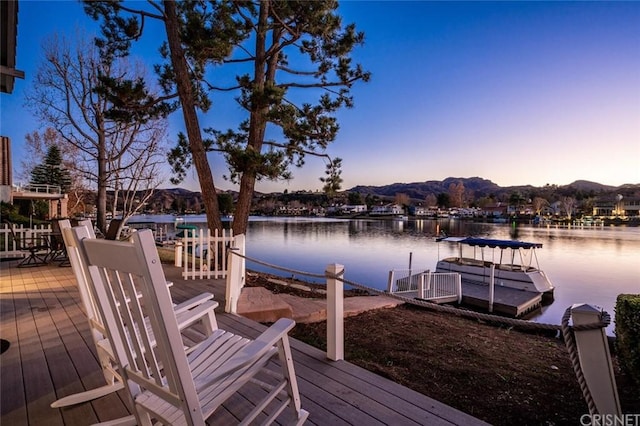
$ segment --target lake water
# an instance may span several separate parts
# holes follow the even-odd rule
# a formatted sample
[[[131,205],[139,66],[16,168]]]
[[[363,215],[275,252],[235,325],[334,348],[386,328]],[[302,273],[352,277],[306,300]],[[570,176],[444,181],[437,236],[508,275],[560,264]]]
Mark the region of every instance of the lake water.
[[[562,227],[475,223],[453,219],[393,221],[389,220],[349,220],[310,218],[256,218],[250,220],[247,235],[247,256],[288,268],[322,275],[327,264],[336,263],[345,265],[345,279],[379,289],[386,289],[389,271],[393,269],[408,269],[411,256],[412,269],[435,269],[435,264],[440,257],[455,255],[456,245],[448,243],[436,243],[435,238],[441,231],[450,236],[474,236],[499,239],[510,239],[542,243],[544,247],[536,251],[539,263],[556,288],[554,302],[531,319],[535,321],[558,324],[566,308],[575,303],[591,303],[601,307],[613,316],[616,297],[622,293],[640,293],[640,227]],[[185,222],[204,226],[204,216],[186,216]],[[282,275],[286,273],[271,270],[254,263],[247,263],[250,269],[266,271]],[[176,221],[172,216],[155,218],[159,221]],[[607,331],[613,333],[613,323]]]

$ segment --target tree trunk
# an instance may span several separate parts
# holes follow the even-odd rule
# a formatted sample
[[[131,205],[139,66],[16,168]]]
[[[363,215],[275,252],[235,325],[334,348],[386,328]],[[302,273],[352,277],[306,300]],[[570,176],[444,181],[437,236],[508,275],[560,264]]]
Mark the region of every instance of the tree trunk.
[[[164,4],[166,17],[165,25],[171,60],[176,78],[176,82],[184,118],[187,135],[194,165],[198,176],[207,218],[207,225],[212,231],[215,229],[222,230],[222,223],[219,210],[217,195],[211,170],[203,143],[195,105],[195,101],[185,56],[181,45],[175,1],[166,0]]]
[[[236,207],[234,214],[233,225],[233,235],[246,234],[248,225],[248,219],[250,212],[255,184],[255,175],[250,175],[250,173],[244,172],[241,178],[240,185],[240,190]]]
[[[254,96],[251,105],[249,131],[246,149],[261,152],[267,123],[266,116],[269,110],[268,101],[264,99],[265,85],[269,78],[273,79],[275,68],[264,71],[267,64],[266,49],[267,25],[270,5],[270,1],[262,1],[260,5],[258,28],[256,34],[256,56],[254,64],[254,73],[253,88]],[[246,234],[256,180],[255,167],[251,165],[243,172],[240,183],[240,191],[233,222],[233,235]]]
[[[98,139],[97,166],[98,164],[97,185],[97,199],[96,201],[97,206],[96,226],[104,235],[106,231],[107,189],[107,165],[104,135],[99,135]]]

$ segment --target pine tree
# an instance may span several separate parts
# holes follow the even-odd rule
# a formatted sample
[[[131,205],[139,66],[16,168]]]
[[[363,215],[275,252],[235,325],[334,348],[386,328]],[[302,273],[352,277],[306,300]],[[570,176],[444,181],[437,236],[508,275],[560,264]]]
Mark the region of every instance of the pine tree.
[[[34,168],[31,173],[31,184],[37,184],[59,186],[62,193],[67,193],[71,186],[72,181],[70,172],[63,166],[61,153],[58,147],[54,145],[49,147],[44,159],[44,163],[35,167]]]
[[[131,43],[141,37],[145,19],[158,19],[165,24],[167,42],[160,50],[166,61],[156,67],[165,95],[161,97],[148,96],[145,81],[104,80],[102,88],[115,107],[111,112],[114,116],[135,120],[174,110],[178,99],[184,118],[186,134],[179,134],[177,146],[171,150],[168,159],[175,176],[174,184],[181,181],[190,167],[195,167],[200,183],[210,229],[222,228],[213,177],[206,152],[217,152],[225,158],[229,173],[224,177],[240,185],[232,230],[238,234],[246,232],[256,182],[263,180],[287,180],[292,178],[291,167],[302,167],[306,156],[329,158],[326,151],[338,134],[337,110],[353,107],[352,87],[356,82],[369,80],[371,74],[351,60],[352,50],[364,43],[364,34],[357,31],[354,24],[343,24],[336,0],[239,2],[235,1],[197,2],[158,1],[154,8],[142,2],[136,3],[140,10],[122,6],[121,2],[85,1],[85,10],[95,19],[102,19],[103,39],[97,41],[107,55],[128,55]],[[207,112],[212,104],[211,93],[236,92],[236,102],[247,113],[235,129],[200,129],[198,111]],[[228,65],[237,73],[234,82],[219,85],[205,78],[209,67]],[[342,179],[334,165],[329,165],[335,172],[324,178],[325,190],[336,192]],[[211,137],[204,139],[203,131]]]

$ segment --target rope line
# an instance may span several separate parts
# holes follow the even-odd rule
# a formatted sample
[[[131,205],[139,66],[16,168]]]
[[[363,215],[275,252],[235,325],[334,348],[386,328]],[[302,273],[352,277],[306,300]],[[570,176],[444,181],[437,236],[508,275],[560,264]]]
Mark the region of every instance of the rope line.
[[[231,249],[230,253],[237,256],[249,261],[265,266],[282,271],[289,272],[299,275],[303,275],[315,278],[326,278],[326,274],[321,274],[311,273],[283,267],[256,259],[247,256],[239,253],[236,249]]]

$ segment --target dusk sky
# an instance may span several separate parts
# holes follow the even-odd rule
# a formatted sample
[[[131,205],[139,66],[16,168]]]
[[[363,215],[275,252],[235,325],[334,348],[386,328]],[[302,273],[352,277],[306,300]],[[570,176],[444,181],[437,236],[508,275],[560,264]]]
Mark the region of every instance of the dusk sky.
[[[617,186],[627,183],[640,184],[640,2],[452,2],[346,1],[339,6],[345,23],[353,22],[366,36],[366,44],[355,51],[354,59],[373,74],[370,82],[354,85],[355,108],[338,113],[341,131],[329,151],[330,156],[343,158],[343,190],[358,185],[374,185],[479,176],[503,186],[557,184],[562,186],[581,179]],[[1,94],[0,134],[12,139],[14,169],[20,165],[25,134],[42,129],[24,106],[24,90],[30,85],[41,55],[41,42],[56,32],[72,37],[77,27],[96,33],[97,25],[83,14],[81,4],[71,1],[19,1],[17,68],[26,72],[26,80],[17,79],[13,95]],[[294,180],[287,183],[261,183],[257,191],[308,190],[322,189],[323,161],[309,157],[304,169],[294,169]],[[203,127],[234,128],[242,117],[236,105],[214,98],[214,107],[200,119]],[[220,177],[227,172],[223,162],[211,156],[216,185],[226,190],[235,187]],[[170,139],[182,130],[180,112],[170,118]],[[194,171],[183,187],[198,190]],[[147,48],[155,58],[158,42]]]

